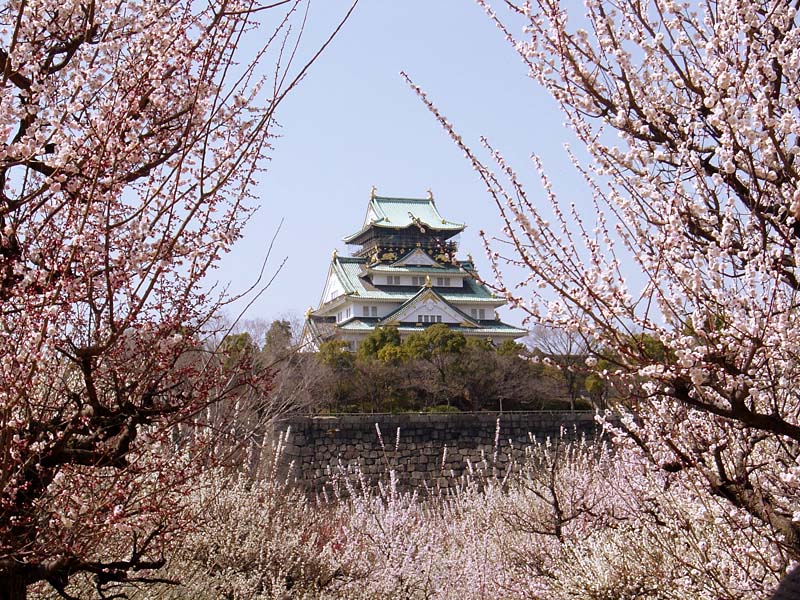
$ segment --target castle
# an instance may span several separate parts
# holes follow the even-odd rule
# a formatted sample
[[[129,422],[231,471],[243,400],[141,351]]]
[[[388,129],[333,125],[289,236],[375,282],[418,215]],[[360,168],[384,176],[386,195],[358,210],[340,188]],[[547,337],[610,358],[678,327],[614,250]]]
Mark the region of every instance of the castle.
[[[393,198],[377,196],[373,188],[363,225],[358,231],[344,238],[345,243],[360,247],[350,256],[339,256],[334,251],[319,306],[307,312],[303,338],[311,348],[318,348],[320,343],[334,339],[345,341],[353,351],[362,339],[377,327],[396,326],[402,337],[436,323],[443,323],[469,337],[479,337],[497,344],[524,336],[526,331],[501,321],[496,310],[506,302],[497,297],[484,285],[478,281],[472,260],[459,260],[456,256],[459,235],[465,225],[446,220],[438,212],[432,194],[423,199]]]

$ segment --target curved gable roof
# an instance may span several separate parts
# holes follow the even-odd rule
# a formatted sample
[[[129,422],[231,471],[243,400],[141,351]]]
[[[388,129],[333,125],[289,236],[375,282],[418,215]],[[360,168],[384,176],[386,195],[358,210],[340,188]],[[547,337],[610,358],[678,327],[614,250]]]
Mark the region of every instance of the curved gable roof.
[[[372,196],[368,206],[364,223],[359,231],[344,238],[344,241],[348,243],[372,227],[388,229],[404,229],[415,224],[437,231],[456,233],[464,229],[465,225],[446,220],[439,213],[432,198],[418,199]]]
[[[451,304],[432,288],[424,287],[417,293],[396,309],[382,319],[379,325],[390,324],[401,321],[403,317],[411,313],[415,308],[426,300],[431,300],[453,316],[460,319],[462,326],[471,327],[478,327],[478,322],[468,315]]]

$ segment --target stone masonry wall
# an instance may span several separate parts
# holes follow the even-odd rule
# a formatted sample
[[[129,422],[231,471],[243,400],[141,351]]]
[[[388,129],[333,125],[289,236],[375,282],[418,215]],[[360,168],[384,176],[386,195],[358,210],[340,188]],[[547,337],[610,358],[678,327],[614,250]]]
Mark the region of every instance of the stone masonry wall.
[[[468,462],[476,465],[485,460],[501,473],[521,455],[533,439],[557,438],[563,431],[566,438],[595,434],[596,428],[593,412],[555,412],[412,414],[354,414],[331,416],[290,416],[275,423],[275,433],[286,435],[281,469],[309,490],[318,492],[326,488],[334,474],[354,477],[358,472],[370,486],[390,469],[394,469],[399,489],[450,486],[465,471]]]

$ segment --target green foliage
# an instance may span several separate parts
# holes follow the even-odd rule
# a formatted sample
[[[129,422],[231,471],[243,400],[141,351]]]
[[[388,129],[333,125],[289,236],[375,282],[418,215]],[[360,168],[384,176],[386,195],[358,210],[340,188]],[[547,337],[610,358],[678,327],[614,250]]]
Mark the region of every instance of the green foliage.
[[[608,348],[597,349],[596,353],[599,357],[593,367],[586,374],[583,381],[583,386],[595,407],[604,407],[611,401],[619,401],[614,391],[614,386],[609,384],[609,380],[601,374],[605,371],[612,373],[618,369],[627,369],[635,365],[654,363],[670,363],[675,361],[675,356],[656,336],[646,333],[628,335],[626,339],[629,346],[612,353]]]
[[[499,356],[508,356],[510,357],[528,354],[527,347],[512,340],[506,340],[498,346],[496,351]]]
[[[246,332],[243,333],[226,335],[220,345],[220,351],[226,354],[231,355],[239,354],[253,350],[255,345],[250,334]]]
[[[633,336],[633,343],[638,352],[646,361],[665,362],[669,357],[666,346],[657,338],[652,335],[643,333]]]
[[[400,335],[397,327],[391,326],[379,327],[372,331],[361,343],[357,351],[357,357],[362,360],[377,359],[380,351],[387,346],[400,346],[401,342]]]
[[[347,350],[348,346],[346,342],[335,340],[321,343],[319,348],[318,357],[321,363],[331,368],[336,372],[352,370],[355,361],[352,353]]]
[[[399,346],[391,344],[387,344],[380,349],[377,354],[377,359],[382,362],[395,364],[403,361],[407,359],[408,355],[404,345]]]
[[[407,353],[410,358],[432,361],[435,357],[447,354],[460,354],[464,349],[467,343],[466,338],[462,333],[453,330],[443,323],[437,323],[420,332],[411,334],[404,343]]]
[[[255,356],[257,349],[249,333],[245,332],[237,334],[230,334],[224,337],[219,347],[219,352],[224,364],[226,368],[230,368],[245,361],[250,359]]]
[[[290,348],[292,341],[292,331],[290,322],[287,320],[275,320],[270,325],[269,329],[265,335],[265,339],[263,351],[272,355],[278,355],[284,353]]]
[[[429,413],[457,413],[461,411],[458,407],[450,405],[436,405],[425,408],[424,412]]]
[[[612,368],[614,364],[611,360],[604,358],[600,358],[597,362],[592,371],[585,377],[584,386],[589,395],[594,406],[602,408],[608,405],[610,393],[608,381],[600,374]],[[657,347],[652,350],[656,351]]]
[[[465,349],[472,351],[492,352],[496,350],[495,349],[492,343],[489,339],[481,338],[473,338],[471,337],[466,339],[466,344]]]
[[[442,324],[433,324],[411,334],[401,342],[398,330],[393,327],[375,329],[360,345],[356,353],[350,353],[342,342],[327,342],[320,347],[318,363],[327,368],[312,395],[324,406],[333,411],[388,412],[425,411],[444,406],[452,410],[487,410],[566,409],[576,405],[576,399],[569,399],[563,371],[531,359],[525,346],[509,341],[496,348],[486,338],[468,337]]]
[[[592,373],[585,378],[585,387],[590,396],[594,399],[602,397],[606,389],[606,383],[597,373]]]

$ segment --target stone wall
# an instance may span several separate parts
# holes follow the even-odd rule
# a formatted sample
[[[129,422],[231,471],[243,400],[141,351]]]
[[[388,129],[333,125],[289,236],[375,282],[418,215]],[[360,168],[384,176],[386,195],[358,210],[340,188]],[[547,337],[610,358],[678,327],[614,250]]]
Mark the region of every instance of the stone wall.
[[[562,434],[568,438],[595,434],[596,426],[593,412],[549,412],[418,414],[354,414],[330,416],[290,416],[275,423],[275,433],[286,435],[281,468],[288,475],[312,491],[320,491],[326,488],[334,476],[356,477],[358,473],[371,486],[390,469],[395,471],[399,489],[451,486],[469,465],[487,464],[502,473],[519,458],[533,439],[555,438]]]

